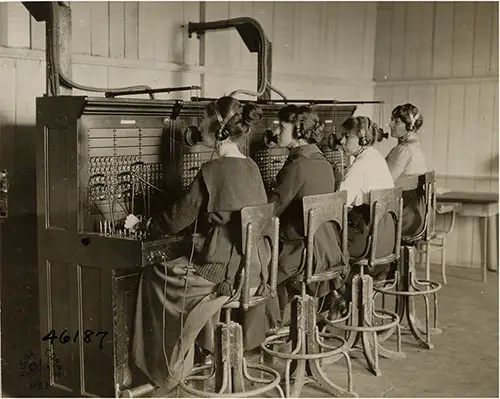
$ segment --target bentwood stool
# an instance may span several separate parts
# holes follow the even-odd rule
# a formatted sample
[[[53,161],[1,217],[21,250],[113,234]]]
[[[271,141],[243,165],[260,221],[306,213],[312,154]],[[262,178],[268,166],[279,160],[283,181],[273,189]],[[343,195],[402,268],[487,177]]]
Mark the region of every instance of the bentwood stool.
[[[352,267],[359,267],[359,274],[355,275],[352,282],[352,299],[346,316],[333,320],[325,320],[328,325],[345,331],[347,338],[347,347],[349,351],[362,350],[370,370],[376,375],[381,375],[379,364],[379,354],[387,358],[396,359],[402,359],[407,356],[401,351],[401,340],[399,323],[400,319],[396,313],[385,309],[375,309],[373,290],[373,278],[369,275],[365,274],[364,269],[373,270],[376,266],[385,265],[389,267],[394,263],[398,263],[400,256],[400,246],[402,219],[402,191],[400,187],[390,189],[372,190],[369,198],[371,224],[365,252],[358,258],[351,260]],[[390,215],[395,227],[396,232],[394,241],[393,252],[383,257],[376,257],[379,234],[379,223],[386,215]],[[386,348],[382,346],[378,337],[385,332],[397,330],[397,352]],[[361,349],[355,345],[361,340]],[[382,324],[377,324],[376,319],[382,320]]]
[[[446,273],[446,240],[453,230],[457,213],[461,211],[462,207],[462,203],[443,203],[436,206],[436,214],[443,215],[450,214],[450,220],[447,228],[443,230],[436,230],[435,233],[434,238],[430,240],[430,247],[428,247],[426,242],[422,241],[417,242],[417,249],[420,254],[420,263],[422,266],[425,258],[426,265],[430,263],[430,254],[428,251],[432,252],[437,251],[441,251],[441,275],[443,284],[447,284]]]
[[[180,387],[192,396],[203,397],[239,397],[262,396],[266,392],[276,388],[282,398],[283,392],[279,384],[281,379],[278,372],[267,366],[260,364],[248,364],[243,355],[243,348],[242,329],[241,325],[231,320],[231,310],[239,308],[245,311],[252,307],[265,304],[270,298],[276,295],[276,282],[277,278],[279,219],[274,216],[274,203],[257,206],[247,207],[241,210],[243,252],[242,269],[238,285],[233,296],[226,303],[223,307],[225,320],[217,324],[215,334],[215,342],[214,365],[204,365],[193,369],[190,375],[180,382]],[[264,291],[251,295],[249,275],[251,271],[253,247],[257,245],[262,240],[269,240],[271,247],[271,258],[269,270],[269,278]],[[192,386],[191,382],[202,382],[207,389],[200,390]],[[252,376],[248,370],[254,370],[258,371],[259,376]],[[207,391],[213,387],[213,391]],[[255,389],[256,384],[260,385]]]
[[[416,246],[419,242],[426,246],[428,251],[430,243],[435,236],[434,230],[435,212],[435,177],[434,172],[428,172],[420,176],[406,179],[402,184],[405,190],[415,190],[423,199],[425,212],[423,222],[414,234],[402,237],[402,255],[394,279],[381,281],[375,288],[376,293],[383,294],[382,301],[384,305],[384,295],[396,296],[395,311],[402,321],[405,314],[410,331],[419,344],[430,350],[433,346],[430,341],[431,334],[437,334],[441,332],[437,327],[438,305],[437,293],[441,288],[441,284],[429,279],[429,261],[427,263],[425,280],[417,279],[415,265],[415,258]],[[424,327],[416,316],[415,301],[416,297],[423,297],[425,309],[425,325]],[[434,318],[434,327],[430,328],[430,313],[429,298],[432,294],[434,306],[433,312]],[[391,334],[390,330],[380,336],[380,340],[386,340]]]
[[[312,283],[328,282],[340,276],[348,267],[347,244],[347,209],[346,205],[347,193],[344,191],[335,193],[303,197],[304,231],[307,239],[304,256],[306,260],[304,273],[295,281],[301,285],[301,294],[296,296],[291,303],[291,324],[290,328],[269,336],[261,346],[262,350],[269,356],[285,360],[285,393],[287,397],[299,397],[304,384],[310,382],[316,382],[332,395],[339,397],[358,397],[352,389],[352,371],[350,359],[346,349],[346,344],[343,338],[319,332],[316,316],[317,310],[317,298],[307,294],[307,286]],[[315,234],[322,225],[329,222],[336,223],[341,233],[341,247],[343,261],[337,265],[332,265],[326,271],[319,273],[313,273],[314,241]],[[347,363],[348,383],[348,389],[341,388],[329,379],[322,367],[322,360],[337,355],[344,357]],[[291,340],[292,348],[289,352],[281,351],[274,349]],[[340,346],[333,346],[326,344],[324,338],[340,341]],[[295,376],[292,388],[290,382],[292,372]]]

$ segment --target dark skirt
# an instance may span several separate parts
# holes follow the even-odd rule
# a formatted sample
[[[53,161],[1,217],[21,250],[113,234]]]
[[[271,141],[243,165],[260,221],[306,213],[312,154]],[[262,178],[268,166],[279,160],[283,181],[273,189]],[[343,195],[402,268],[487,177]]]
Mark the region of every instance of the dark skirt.
[[[306,266],[305,249],[305,238],[292,240],[282,240],[280,250],[278,270],[278,299],[281,316],[276,316],[276,302],[274,302],[274,307],[270,310],[273,301],[268,306],[268,312],[280,320],[285,308],[292,296],[300,292],[300,284],[296,280],[303,275]],[[319,273],[338,265],[342,262],[342,255],[338,233],[336,227],[330,223],[320,227],[316,233],[314,241],[313,273]],[[332,281],[310,284],[307,288],[309,294],[318,297],[322,297],[331,292],[331,290],[343,284],[342,278]]]
[[[370,214],[368,205],[362,205],[351,210],[348,215],[349,224],[348,229],[348,239],[349,251],[351,259],[357,258],[363,255],[367,248],[370,229]],[[394,251],[395,242],[396,228],[392,216],[388,214],[381,219],[378,228],[378,236],[376,253],[376,257],[381,257],[386,256]]]
[[[143,269],[138,294],[133,345],[133,357],[136,364],[163,393],[167,393],[177,385],[181,379],[192,371],[194,359],[194,343],[207,351],[213,352],[215,326],[219,320],[222,307],[228,300],[229,296],[215,296],[216,284],[205,279],[194,271],[189,272],[186,285],[185,267],[188,263],[186,256],[175,260]],[[242,324],[244,349],[253,349],[259,346],[264,340],[269,327],[269,317],[266,317],[266,306],[262,304],[242,313],[237,310],[233,312],[233,317]],[[252,294],[258,288],[252,288]]]
[[[425,220],[425,204],[424,197],[419,192],[419,190],[412,190],[408,191],[404,191],[402,196],[403,200],[403,209],[402,232],[403,236],[412,236],[421,231]]]
[[[367,250],[370,227],[370,210],[368,204],[353,208],[348,215],[349,222],[348,231],[349,252],[351,257],[351,261],[362,256]],[[378,232],[378,236],[376,254],[377,258],[386,256],[394,252],[396,230],[392,215],[386,215],[380,222]],[[391,269],[391,265],[378,265],[371,269],[365,269],[365,273],[371,276],[375,282],[386,279]],[[351,267],[349,274],[346,280],[345,289],[339,290],[347,302],[351,302],[352,286],[352,281],[355,275],[360,273],[359,267]]]
[[[159,387],[166,393],[176,386],[181,378],[192,371],[194,356],[194,343],[209,351],[213,351],[214,328],[219,318],[221,308],[227,300],[227,296],[216,297],[213,293],[215,284],[205,279],[193,271],[189,272],[186,285],[185,267],[188,263],[188,258],[182,257],[169,262],[145,268],[142,274],[138,293],[133,346],[133,357],[136,365]]]

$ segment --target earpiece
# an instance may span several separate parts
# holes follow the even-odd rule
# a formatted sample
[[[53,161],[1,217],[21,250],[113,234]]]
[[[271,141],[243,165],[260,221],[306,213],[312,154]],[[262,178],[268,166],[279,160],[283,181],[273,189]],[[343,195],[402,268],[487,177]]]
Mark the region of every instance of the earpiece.
[[[341,144],[340,141],[336,135],[337,134],[330,134],[327,139],[327,145],[330,149],[335,151]]]
[[[369,140],[364,136],[363,136],[361,137],[360,137],[359,141],[359,145],[362,146],[367,146],[369,144]]]
[[[184,139],[187,145],[192,146],[194,146],[202,142],[202,136],[200,130],[195,126],[188,126],[184,132]]]
[[[225,119],[223,119],[219,110],[217,103],[215,100],[214,105],[214,111],[220,126],[218,131],[216,133],[216,140],[219,141],[223,141],[227,139],[230,135],[229,131],[225,128],[226,125],[229,121],[237,112],[238,111],[233,111],[228,114]]]
[[[369,145],[370,141],[370,139],[366,137],[366,130],[372,128],[372,124],[371,124],[369,119],[367,118],[361,117],[360,121],[365,119],[367,127],[366,125],[366,128],[361,121],[361,125],[359,141],[359,145],[361,146],[365,146]]]
[[[269,129],[266,129],[263,136],[263,140],[265,145],[269,148],[273,148],[278,142],[278,135],[275,134],[273,130]]]
[[[369,140],[366,136],[365,134],[365,130],[363,127],[360,131],[361,137],[359,137],[359,145],[362,146],[367,146],[369,144]]]
[[[295,135],[297,140],[303,138],[304,138],[304,124],[303,120],[300,120],[295,126]]]

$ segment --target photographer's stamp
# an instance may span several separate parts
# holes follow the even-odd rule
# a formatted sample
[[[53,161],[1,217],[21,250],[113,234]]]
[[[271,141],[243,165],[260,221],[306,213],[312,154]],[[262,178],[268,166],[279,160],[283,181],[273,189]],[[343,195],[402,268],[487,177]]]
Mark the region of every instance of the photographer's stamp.
[[[62,368],[60,360],[57,356],[54,351],[49,348],[44,351],[42,357],[41,355],[30,350],[23,356],[19,363],[19,375],[25,383],[25,386],[30,389],[45,389],[49,388],[50,374],[50,369],[52,366],[54,377],[59,377],[62,372]],[[45,362],[41,361],[44,357]]]

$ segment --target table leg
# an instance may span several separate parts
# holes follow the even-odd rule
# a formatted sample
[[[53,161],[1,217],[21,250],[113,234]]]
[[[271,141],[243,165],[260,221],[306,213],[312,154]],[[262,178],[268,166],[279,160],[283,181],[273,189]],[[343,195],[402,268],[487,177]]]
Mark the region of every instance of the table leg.
[[[497,216],[496,215],[488,217],[488,230],[487,234],[488,242],[488,270],[497,271],[498,269],[498,255],[497,226]]]
[[[487,282],[487,275],[488,253],[488,217],[482,217],[483,229],[483,252],[481,270],[482,268],[482,276],[483,282]]]

